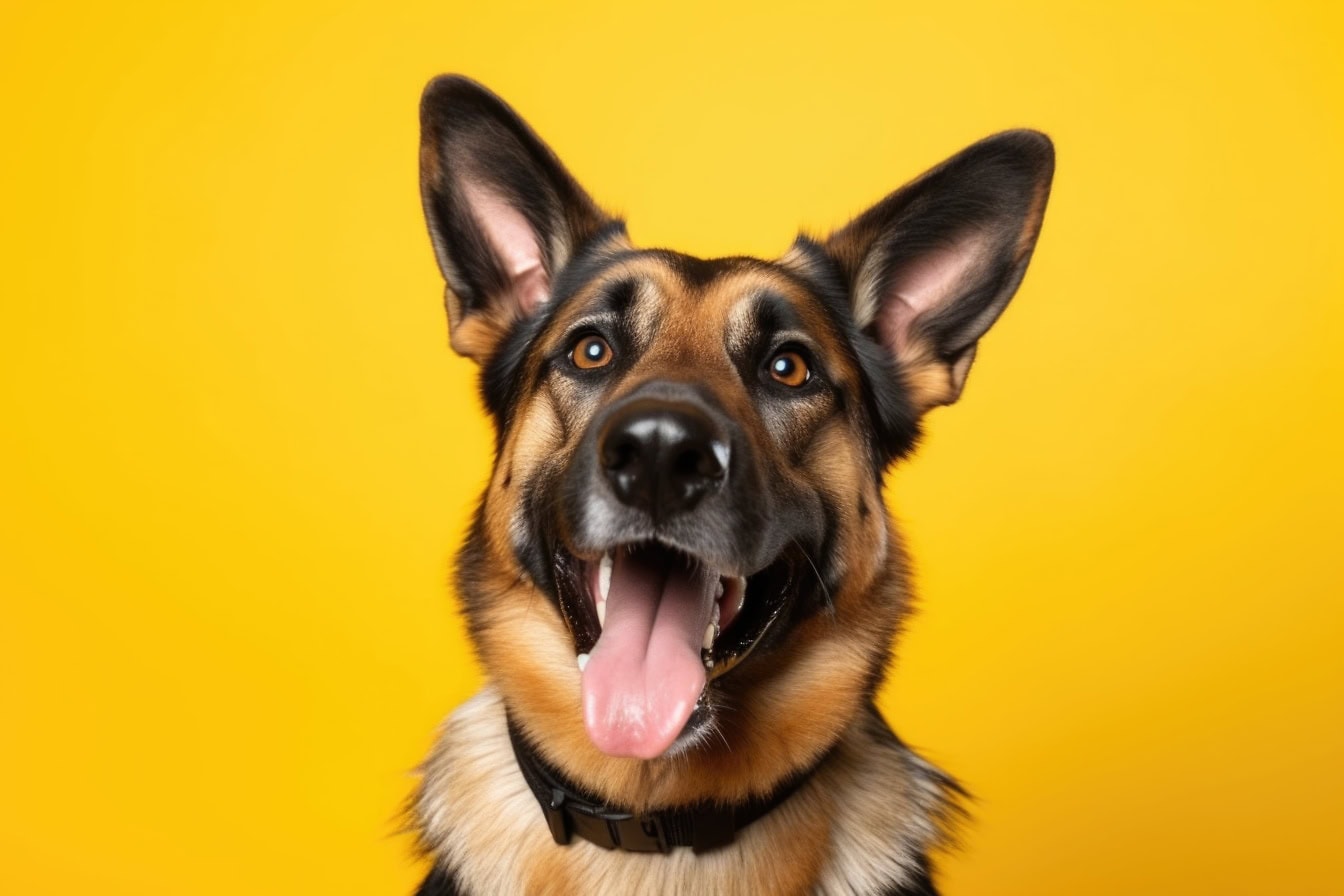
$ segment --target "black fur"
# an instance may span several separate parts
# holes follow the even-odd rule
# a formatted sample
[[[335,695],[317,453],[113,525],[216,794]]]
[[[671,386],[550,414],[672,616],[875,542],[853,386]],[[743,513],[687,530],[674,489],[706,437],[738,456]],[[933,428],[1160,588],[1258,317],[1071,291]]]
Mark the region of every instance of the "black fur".
[[[940,896],[933,882],[929,861],[926,859],[921,861],[913,877],[900,885],[894,886],[884,891],[882,896]]]
[[[587,242],[607,221],[546,145],[518,115],[498,97],[470,79],[450,76],[436,79],[425,90],[421,108],[421,128],[427,138],[422,145],[440,154],[431,169],[422,156],[422,170],[435,170],[438,176],[427,179],[421,196],[440,264],[449,284],[461,298],[466,313],[478,311],[507,288],[508,277],[466,205],[462,190],[464,177],[489,186],[525,217],[546,254],[547,270],[554,272],[567,260],[552,253],[558,237],[575,245]]]
[[[881,896],[940,896],[932,879],[932,874],[929,859],[921,860],[913,877],[902,883],[884,890]],[[417,890],[415,896],[469,896],[462,889],[451,871],[436,866],[428,874]]]
[[[583,631],[573,579],[585,556],[635,544],[719,569],[749,571],[748,592],[754,596],[730,636],[767,654],[802,618],[834,608],[829,595],[841,585],[835,541],[842,513],[829,496],[782,473],[805,461],[816,421],[842,419],[857,428],[868,468],[879,483],[888,464],[910,453],[920,436],[919,416],[933,404],[955,400],[979,339],[1008,305],[1031,256],[1054,166],[1050,140],[1032,131],[1008,132],[975,144],[874,205],[823,243],[800,235],[790,256],[778,263],[743,257],[700,259],[670,251],[630,249],[622,222],[603,213],[535,133],[498,97],[466,78],[440,78],[430,84],[422,100],[422,198],[454,328],[474,315],[491,325],[471,334],[466,351],[482,361],[481,396],[496,423],[498,457],[520,402],[540,388],[561,387],[568,407],[585,402],[573,457],[541,461],[526,482],[504,473],[526,525],[510,535],[520,568],[557,607],[583,653],[597,634]],[[760,413],[755,432],[730,416],[709,380],[689,383],[679,369],[620,393],[612,388],[630,363],[650,347],[639,342],[659,321],[632,322],[639,283],[615,278],[599,290],[587,290],[616,264],[638,258],[654,258],[683,282],[691,295],[725,276],[751,270],[789,279],[811,298],[803,309],[767,288],[755,297],[754,324],[745,345],[732,345],[737,374]],[[606,421],[655,406],[693,410],[731,451],[733,476],[722,475],[683,512],[668,513],[621,498],[605,486],[599,442]],[[471,626],[488,594],[483,507],[459,556],[458,587]],[[579,369],[568,357],[575,338],[600,334],[614,349],[611,365]],[[783,385],[769,376],[770,358],[782,350],[798,351],[816,375],[806,383]],[[922,855],[907,882],[887,889],[886,896],[936,896],[929,857]],[[437,867],[424,881],[417,896],[456,896],[462,889],[452,872]],[[909,753],[872,706],[852,724],[866,725],[891,749]],[[527,246],[526,263],[513,274],[486,232]],[[535,270],[538,251],[545,276],[545,300],[517,287]],[[870,697],[882,679],[886,658],[874,655],[865,684]],[[559,333],[561,311],[585,294],[588,306]],[[781,614],[777,624],[752,629],[759,604]],[[919,376],[947,364],[951,395],[940,395],[938,378]],[[920,278],[929,268],[950,272],[934,291]],[[963,794],[952,778],[925,779],[947,794]],[[800,334],[819,317],[829,339]],[[517,217],[499,211],[501,202],[532,231],[518,240]],[[748,450],[770,438],[780,441],[775,451]],[[857,370],[858,384],[828,376],[827,364],[851,379]],[[908,856],[909,844],[892,844],[891,858]],[[862,500],[857,512],[865,519],[873,512]]]
[[[455,876],[451,871],[436,866],[430,872],[417,890],[415,896],[466,896],[457,881]]]
[[[931,343],[937,356],[949,364],[974,351],[977,341],[1002,313],[1015,292],[1030,261],[1054,169],[1054,151],[1050,140],[1039,132],[1022,130],[998,134],[974,144],[877,203],[828,240],[824,249],[837,263],[852,293],[860,272],[875,260],[879,273],[876,291],[887,302],[897,295],[903,275],[933,253],[948,250],[969,237],[984,247],[983,257],[956,282],[954,292],[915,323],[915,334]],[[895,349],[875,325],[868,329],[893,353]]]
[[[909,454],[917,443],[921,433],[918,415],[910,402],[891,353],[876,341],[872,332],[860,331],[854,318],[850,296],[852,285],[840,265],[814,241],[800,234],[793,247],[808,256],[809,264],[806,274],[794,273],[820,301],[844,343],[852,349],[852,359],[860,369],[864,378],[861,393],[871,428],[870,434],[875,460],[874,473],[880,480],[887,465]]]

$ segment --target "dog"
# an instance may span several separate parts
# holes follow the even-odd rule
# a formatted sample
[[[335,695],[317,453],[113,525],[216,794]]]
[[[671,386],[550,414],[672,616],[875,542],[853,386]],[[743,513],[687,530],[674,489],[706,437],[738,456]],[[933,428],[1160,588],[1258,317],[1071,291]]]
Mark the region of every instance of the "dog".
[[[419,894],[936,894],[931,861],[962,813],[960,787],[898,740],[872,704],[912,598],[907,556],[882,500],[883,472],[915,447],[923,414],[960,397],[980,339],[1014,296],[1035,247],[1053,176],[1054,146],[1038,131],[1010,131],[979,141],[893,193],[823,240],[801,235],[777,261],[738,256],[711,260],[633,246],[621,221],[604,213],[530,127],[500,98],[466,77],[443,76],[428,84],[421,104],[421,193],[431,241],[443,277],[451,347],[479,364],[481,396],[496,428],[495,465],[455,568],[465,622],[489,683],[447,720],[425,765],[410,810],[418,842],[433,864]]]

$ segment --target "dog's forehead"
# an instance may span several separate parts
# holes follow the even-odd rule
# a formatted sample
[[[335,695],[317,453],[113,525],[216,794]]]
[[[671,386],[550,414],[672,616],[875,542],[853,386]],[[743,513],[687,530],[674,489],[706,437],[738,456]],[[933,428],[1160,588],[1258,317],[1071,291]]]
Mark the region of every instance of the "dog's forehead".
[[[559,318],[568,325],[595,315],[619,318],[645,343],[705,339],[726,343],[731,348],[745,345],[766,329],[791,330],[821,335],[830,328],[824,310],[804,279],[784,266],[755,258],[737,257],[706,260],[665,251],[633,251],[614,258],[595,270],[566,297]]]

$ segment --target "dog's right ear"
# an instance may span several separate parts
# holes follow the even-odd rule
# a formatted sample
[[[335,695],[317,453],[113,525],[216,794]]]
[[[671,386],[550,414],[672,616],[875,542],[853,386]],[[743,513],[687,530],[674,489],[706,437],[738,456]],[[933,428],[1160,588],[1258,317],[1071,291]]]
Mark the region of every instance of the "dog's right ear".
[[[532,314],[550,298],[553,278],[579,247],[610,222],[535,133],[507,104],[480,84],[459,76],[440,76],[429,83],[421,99],[421,196],[435,255],[446,282],[445,303],[449,317],[451,346],[459,353],[484,363],[515,322]]]

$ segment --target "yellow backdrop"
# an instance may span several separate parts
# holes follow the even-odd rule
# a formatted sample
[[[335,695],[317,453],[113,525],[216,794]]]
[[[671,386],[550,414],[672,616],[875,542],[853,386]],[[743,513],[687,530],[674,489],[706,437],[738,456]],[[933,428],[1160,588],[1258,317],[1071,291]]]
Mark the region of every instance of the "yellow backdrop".
[[[1213,5],[1040,3],[667,5],[398,2],[8,5],[0,13],[0,316],[0,893],[405,894],[421,872],[393,821],[438,720],[480,684],[447,588],[450,557],[487,470],[489,443],[469,364],[451,355],[416,188],[416,105],[423,82],[440,71],[469,72],[515,103],[601,201],[629,217],[635,239],[705,254],[782,252],[798,226],[824,231],[971,140],[1006,126],[1038,126],[1057,140],[1059,171],[1038,254],[1016,303],[985,343],[962,404],[935,413],[920,457],[891,476],[889,494],[917,556],[922,603],[881,704],[903,735],[967,782],[979,799],[964,850],[943,860],[947,894],[1342,893],[1339,809],[1344,800],[1342,485],[1344,124],[1339,4],[1277,0]]]

